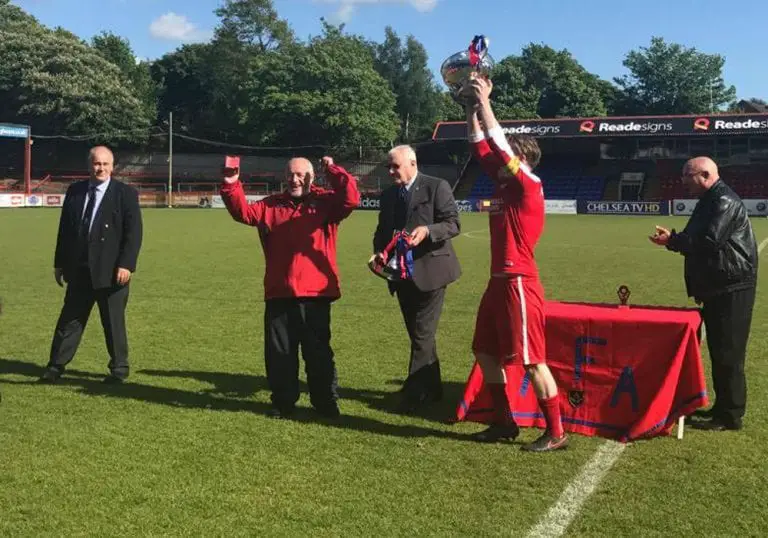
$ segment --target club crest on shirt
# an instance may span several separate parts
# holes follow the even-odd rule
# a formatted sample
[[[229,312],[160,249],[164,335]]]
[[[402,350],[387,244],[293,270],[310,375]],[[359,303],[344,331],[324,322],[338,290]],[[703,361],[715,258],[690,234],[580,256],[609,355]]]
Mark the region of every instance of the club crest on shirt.
[[[584,402],[584,390],[570,390],[568,394],[568,400],[572,407],[577,408],[581,406]]]

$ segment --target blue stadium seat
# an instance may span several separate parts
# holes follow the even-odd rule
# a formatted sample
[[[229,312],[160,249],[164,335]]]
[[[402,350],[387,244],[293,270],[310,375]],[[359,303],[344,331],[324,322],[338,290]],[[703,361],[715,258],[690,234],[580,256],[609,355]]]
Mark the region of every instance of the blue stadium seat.
[[[597,176],[584,176],[574,171],[574,167],[548,167],[537,171],[542,180],[545,198],[549,199],[572,200],[598,200],[602,199],[605,183],[605,178]],[[480,174],[470,189],[469,197],[491,197],[494,189],[492,181],[486,174]]]

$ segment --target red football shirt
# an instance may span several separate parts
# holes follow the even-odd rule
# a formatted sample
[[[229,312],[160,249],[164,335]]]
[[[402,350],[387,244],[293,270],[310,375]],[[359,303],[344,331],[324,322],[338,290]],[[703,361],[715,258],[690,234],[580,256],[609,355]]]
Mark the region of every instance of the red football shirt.
[[[514,154],[501,128],[497,126],[489,131],[487,139],[485,134],[470,136],[473,152],[484,170],[494,182],[495,187],[490,209],[489,222],[491,246],[491,275],[518,275],[530,277],[538,277],[538,270],[535,260],[534,251],[543,230],[545,216],[543,188],[540,179]]]

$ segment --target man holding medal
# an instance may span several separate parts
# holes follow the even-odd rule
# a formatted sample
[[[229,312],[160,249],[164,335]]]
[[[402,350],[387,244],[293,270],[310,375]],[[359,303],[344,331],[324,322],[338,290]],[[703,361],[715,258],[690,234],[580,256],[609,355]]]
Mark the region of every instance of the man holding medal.
[[[389,291],[397,296],[411,344],[408,376],[402,388],[398,411],[406,413],[415,411],[427,404],[442,399],[442,383],[435,337],[447,286],[459,278],[462,271],[450,240],[460,233],[459,215],[451,188],[447,181],[419,173],[415,151],[409,146],[399,146],[390,150],[388,158],[389,173],[395,183],[381,193],[378,224],[373,239],[374,257],[371,262],[384,269],[389,264]]]
[[[265,294],[265,361],[273,408],[271,415],[279,419],[292,414],[300,395],[298,374],[300,346],[304,359],[311,404],[321,416],[333,419],[339,416],[336,370],[331,342],[330,318],[331,304],[341,296],[336,258],[336,243],[339,224],[359,205],[360,197],[356,179],[330,157],[324,157],[321,162],[330,190],[314,186],[315,175],[312,163],[304,158],[292,158],[285,167],[285,191],[252,203],[248,202],[239,178],[239,159],[228,157],[225,164],[223,184],[220,191],[223,201],[234,220],[258,228],[266,265],[264,278]]]

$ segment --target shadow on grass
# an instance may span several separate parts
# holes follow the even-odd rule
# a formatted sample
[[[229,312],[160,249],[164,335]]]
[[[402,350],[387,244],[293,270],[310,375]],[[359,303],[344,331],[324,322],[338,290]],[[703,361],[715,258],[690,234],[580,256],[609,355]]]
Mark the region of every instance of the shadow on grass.
[[[159,377],[188,378],[212,384],[214,388],[201,391],[191,391],[161,386],[143,384],[130,381],[122,385],[105,385],[101,381],[104,376],[72,369],[68,369],[56,385],[39,385],[51,390],[61,387],[69,387],[77,389],[79,393],[90,396],[128,399],[186,409],[202,409],[216,411],[243,411],[266,415],[271,409],[270,404],[246,399],[258,390],[268,390],[267,380],[262,376],[195,371],[139,370],[141,374]],[[296,413],[289,419],[295,422],[322,424],[329,427],[369,432],[380,435],[421,438],[430,437],[469,440],[469,435],[410,424],[392,424],[365,417],[344,414],[337,420],[324,419],[308,408],[297,408]],[[0,375],[12,375],[28,377],[35,379],[20,381],[0,378],[0,384],[13,385],[37,385],[37,380],[44,370],[42,366],[14,359],[0,358]],[[366,404],[371,408],[390,411],[389,402],[393,393],[380,391],[349,389],[340,389],[342,414],[344,410],[343,399],[353,399]],[[433,405],[419,418],[444,417],[440,422],[447,423],[444,419],[453,415],[456,389],[462,388],[457,384],[447,383],[443,401]],[[302,392],[307,390],[302,382]]]

